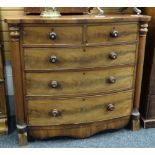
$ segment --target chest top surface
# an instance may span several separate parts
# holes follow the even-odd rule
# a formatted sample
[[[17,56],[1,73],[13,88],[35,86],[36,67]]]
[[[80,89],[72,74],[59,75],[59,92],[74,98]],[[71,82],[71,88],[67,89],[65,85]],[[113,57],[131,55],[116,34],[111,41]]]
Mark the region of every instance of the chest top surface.
[[[13,24],[24,23],[22,24],[35,23],[65,23],[63,24],[72,23],[76,23],[74,24],[83,23],[89,23],[96,22],[94,23],[107,22],[125,22],[142,21],[146,21],[146,22],[150,20],[150,16],[140,15],[107,15],[103,16],[87,15],[67,15],[69,16],[65,16],[50,18],[45,18],[38,16],[16,16],[18,17],[11,16],[6,18],[5,21],[8,23]]]

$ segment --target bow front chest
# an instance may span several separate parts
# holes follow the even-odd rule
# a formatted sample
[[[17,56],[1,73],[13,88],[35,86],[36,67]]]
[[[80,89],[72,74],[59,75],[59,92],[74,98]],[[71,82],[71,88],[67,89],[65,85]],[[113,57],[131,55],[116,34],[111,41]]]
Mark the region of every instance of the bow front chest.
[[[128,15],[101,16],[87,15],[75,15],[48,19],[37,16],[27,16],[12,18],[7,18],[6,22],[9,24],[11,46],[14,87],[15,93],[16,113],[18,134],[20,143],[23,144],[27,142],[27,136],[41,139],[58,136],[71,136],[81,138],[88,137],[100,131],[107,129],[114,129],[124,127],[130,122],[133,130],[139,129],[139,102],[145,44],[145,40],[148,24],[150,17],[146,16]]]

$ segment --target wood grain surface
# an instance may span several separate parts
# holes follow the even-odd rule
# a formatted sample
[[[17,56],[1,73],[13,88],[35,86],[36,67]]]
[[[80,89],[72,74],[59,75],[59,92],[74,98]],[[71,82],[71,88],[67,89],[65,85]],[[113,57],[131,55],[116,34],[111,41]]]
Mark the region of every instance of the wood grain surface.
[[[84,14],[88,12],[88,8],[86,7],[57,7],[57,10],[62,14]],[[25,7],[24,10],[25,14],[29,15],[30,14],[39,14],[45,9],[42,7]]]
[[[104,23],[119,22],[123,23],[124,22],[138,22],[143,21],[141,22],[146,22],[150,21],[150,16],[140,15],[116,15],[112,14],[114,15],[99,16],[93,15],[66,15],[60,17],[52,18],[49,19],[38,16],[27,16],[19,15],[13,16],[9,15],[5,17],[5,22],[9,23],[10,24],[28,24],[24,26],[29,26],[29,24],[30,24],[34,24],[35,26],[39,26],[37,24],[41,25],[40,26],[46,24],[91,24],[96,25],[93,23],[99,24],[97,23],[103,24]]]
[[[127,116],[125,117],[118,118],[114,119],[111,119],[106,121],[102,121],[89,123],[69,125],[67,123],[67,125],[49,126],[48,127],[46,126],[40,127],[42,126],[28,126],[28,130],[29,136],[33,138],[34,137],[40,139],[44,139],[52,137],[62,136],[66,136],[78,138],[84,138],[89,137],[95,134],[95,133],[103,131],[109,129],[118,129],[124,127],[129,123],[130,117],[131,116]]]
[[[87,123],[91,122],[100,121],[117,118],[130,115],[132,110],[132,93],[131,91],[129,92],[125,92],[108,95],[104,96],[87,97],[81,98],[67,99],[47,100],[49,99],[41,100],[29,100],[27,104],[28,104],[28,124],[31,126],[38,126],[57,125],[70,124]],[[55,108],[61,114],[58,116],[53,117],[51,113]],[[114,106],[114,110],[109,112],[107,108],[109,104],[113,104]]]
[[[97,25],[89,26],[88,25],[87,32],[87,41],[88,43],[105,42],[111,42],[128,41],[133,41],[137,39],[137,35],[138,27],[136,23],[131,24],[114,23],[112,24],[108,24],[100,25],[102,24],[95,26]],[[110,35],[113,30],[115,30],[119,32],[118,37],[113,37]]]
[[[46,70],[75,69],[86,68],[101,67],[105,67],[121,65],[128,64],[134,64],[135,62],[136,44],[128,44],[130,45],[125,45],[105,46],[101,46],[81,48],[29,48],[24,48],[24,55],[25,69],[28,70]],[[117,57],[116,59],[112,59],[109,55],[113,52],[117,53]],[[52,56],[56,56],[56,61],[55,63],[51,63],[50,59]]]
[[[122,90],[129,89],[133,88],[133,76],[134,68],[132,67],[124,67],[120,68],[116,68],[101,70],[80,71],[78,72],[74,71],[70,72],[65,72],[61,71],[61,72],[40,73],[26,73],[26,79],[25,83],[26,87],[26,95],[31,96],[36,95],[43,96],[50,95],[52,96],[71,95],[87,94],[91,93],[104,92],[104,93]],[[57,81],[58,83],[58,87],[56,88],[52,88],[49,84],[53,81]],[[116,82],[114,83],[110,83],[109,81],[109,77],[112,76],[116,78]]]
[[[85,15],[69,16],[63,16],[50,19],[44,18],[37,16],[26,16],[10,17],[5,20],[9,25],[11,40],[14,80],[16,107],[17,123],[23,130],[19,129],[19,133],[23,134],[19,138],[19,142],[26,141],[26,135],[38,138],[47,138],[57,136],[70,136],[82,138],[87,137],[105,129],[114,129],[126,126],[129,122],[134,122],[132,129],[139,129],[135,122],[139,122],[139,117],[134,117],[135,112],[139,114],[139,101],[141,84],[142,68],[144,55],[145,39],[147,31],[147,24],[150,19],[150,16],[136,15],[109,15],[103,16]],[[109,59],[109,52],[117,52],[117,59],[113,60]],[[50,32],[56,32],[56,38],[53,42],[49,37]],[[50,63],[49,58],[54,55],[57,59],[56,63]],[[118,32],[118,37],[112,37],[111,34],[114,30]],[[54,87],[52,87],[54,82]]]
[[[50,27],[24,27],[23,34],[23,43],[26,44],[81,44],[82,42],[82,27],[80,26],[73,26],[55,27],[51,25]],[[56,38],[55,40],[51,40],[50,37],[49,38],[51,32],[55,32],[56,34]]]

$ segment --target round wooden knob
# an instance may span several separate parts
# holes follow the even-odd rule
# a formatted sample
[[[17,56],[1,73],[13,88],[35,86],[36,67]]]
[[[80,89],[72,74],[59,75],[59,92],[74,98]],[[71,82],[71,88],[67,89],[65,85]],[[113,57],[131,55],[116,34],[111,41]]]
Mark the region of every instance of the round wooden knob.
[[[57,35],[56,34],[55,32],[51,32],[50,35],[49,35],[51,40],[55,40]]]
[[[53,55],[53,56],[50,57],[50,62],[52,63],[56,63],[57,59],[57,57]]]
[[[111,32],[111,36],[114,37],[118,37],[119,34],[118,31],[114,30]]]
[[[53,117],[57,117],[61,115],[61,112],[59,110],[55,109],[54,109],[52,110],[51,110],[49,114]]]
[[[112,104],[108,104],[107,107],[108,112],[109,111],[113,111],[115,108],[116,107]]]
[[[50,84],[51,87],[53,88],[57,88],[58,86],[58,82],[56,81],[52,81]]]
[[[108,79],[109,83],[113,83],[111,84],[116,83],[116,78],[112,76],[111,75]]]
[[[109,54],[109,58],[113,60],[117,59],[117,55],[118,56],[116,52],[112,52]]]

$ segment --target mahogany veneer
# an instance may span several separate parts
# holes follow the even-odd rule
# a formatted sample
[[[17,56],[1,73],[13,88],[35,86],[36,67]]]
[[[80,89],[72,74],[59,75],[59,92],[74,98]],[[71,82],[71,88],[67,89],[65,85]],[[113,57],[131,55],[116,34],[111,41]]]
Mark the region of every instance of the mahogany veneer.
[[[117,129],[125,126],[130,122],[133,130],[139,130],[139,104],[143,66],[145,42],[149,18],[149,16],[135,15],[110,15],[106,16],[82,15],[72,16],[62,16],[58,18],[54,18],[48,19],[37,16],[27,16],[8,18],[6,21],[9,25],[12,59],[16,109],[17,124],[20,145],[27,143],[27,136],[42,139],[57,136],[70,136],[82,138],[90,136],[100,131],[108,129]]]

